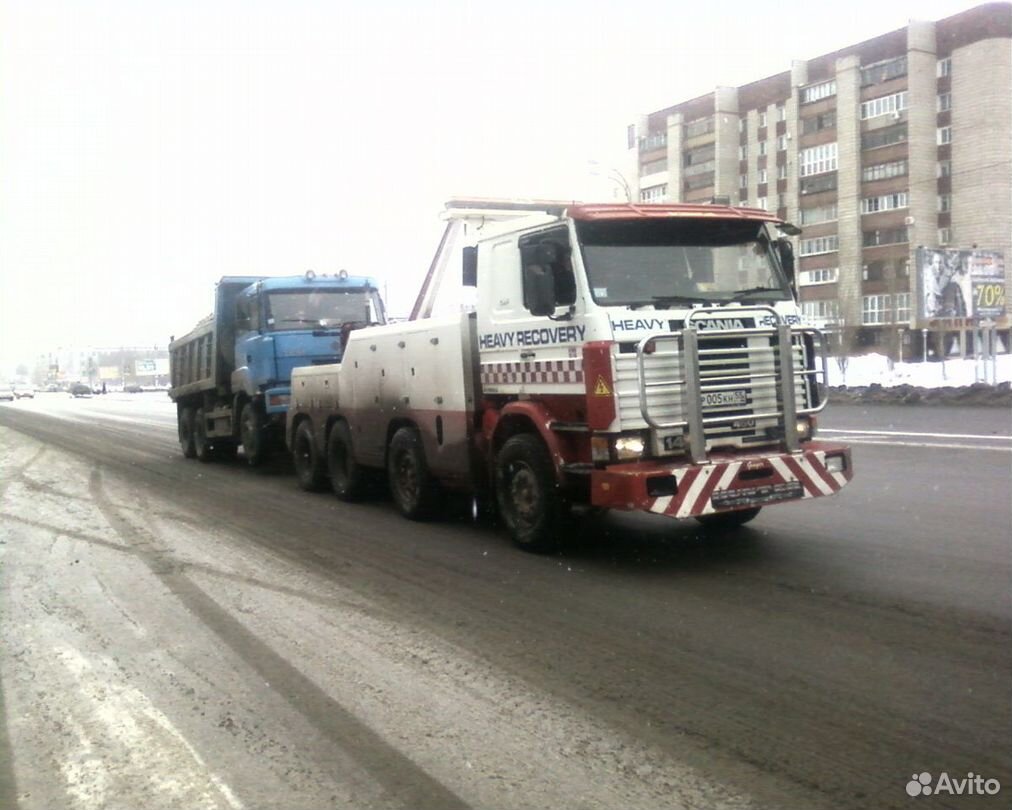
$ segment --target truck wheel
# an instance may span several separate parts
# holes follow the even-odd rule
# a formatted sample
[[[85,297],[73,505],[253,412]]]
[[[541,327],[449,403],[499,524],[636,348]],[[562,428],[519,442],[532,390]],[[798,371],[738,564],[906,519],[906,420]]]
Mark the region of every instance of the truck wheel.
[[[359,501],[364,494],[365,486],[364,470],[358,465],[354,459],[350,429],[345,421],[339,421],[332,427],[327,444],[327,463],[332,489],[339,499],[349,502]]]
[[[500,514],[515,543],[524,550],[541,553],[549,552],[558,548],[562,540],[560,533],[567,508],[558,488],[551,459],[540,438],[532,434],[519,434],[508,439],[499,453],[496,462],[496,493]]]
[[[267,438],[265,434],[264,420],[260,412],[252,402],[247,402],[242,409],[240,419],[240,436],[247,463],[252,466],[257,466],[263,463],[267,455]]]
[[[326,485],[326,472],[323,459],[317,451],[311,424],[308,420],[304,420],[298,426],[293,441],[292,455],[299,486],[306,491],[319,491]]]
[[[761,512],[761,507],[697,516],[696,520],[704,526],[709,528],[724,529],[731,529],[739,527],[753,520]]]
[[[432,515],[435,511],[438,495],[438,489],[429,471],[425,458],[421,439],[416,429],[404,427],[398,430],[394,435],[389,446],[388,459],[388,475],[390,490],[397,508],[406,517],[413,520],[422,520]]]
[[[200,461],[206,463],[214,460],[215,456],[214,449],[206,433],[206,421],[203,408],[198,408],[193,416],[192,433],[195,457]]]
[[[196,454],[193,431],[194,427],[194,411],[192,407],[184,407],[178,410],[178,436],[183,455],[187,458],[194,458]]]

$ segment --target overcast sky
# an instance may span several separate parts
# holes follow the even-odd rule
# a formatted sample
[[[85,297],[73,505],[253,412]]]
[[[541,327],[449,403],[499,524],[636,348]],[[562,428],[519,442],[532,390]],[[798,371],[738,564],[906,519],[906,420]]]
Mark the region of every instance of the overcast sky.
[[[438,241],[440,205],[452,195],[609,197],[608,182],[588,174],[589,159],[618,166],[625,151],[625,126],[641,114],[708,92],[718,85],[737,85],[789,69],[791,59],[813,57],[903,26],[911,19],[940,19],[978,4],[953,0],[722,2],[695,3],[550,0],[387,2],[230,1],[4,2],[0,12],[0,374],[60,346],[165,345],[170,334],[182,334],[211,309],[213,284],[221,275],[348,271],[375,275],[388,284],[391,310],[407,312]]]

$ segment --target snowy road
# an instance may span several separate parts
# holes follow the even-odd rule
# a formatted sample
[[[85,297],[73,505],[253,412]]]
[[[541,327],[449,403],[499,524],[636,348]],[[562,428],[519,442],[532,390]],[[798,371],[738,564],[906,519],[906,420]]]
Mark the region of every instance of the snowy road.
[[[786,808],[907,807],[906,782],[915,771],[976,772],[1002,780],[1002,796],[953,799],[935,806],[1005,807],[1012,784],[1008,747],[1012,672],[1009,417],[999,410],[836,407],[821,421],[827,435],[855,441],[857,479],[839,498],[769,510],[737,537],[705,536],[695,527],[642,516],[616,516],[584,526],[580,540],[558,557],[533,557],[513,549],[501,531],[464,520],[408,524],[383,500],[355,506],[299,491],[284,462],[256,472],[238,462],[205,466],[179,457],[172,406],[162,394],[72,398],[52,395],[0,406],[0,557],[3,567],[1,681],[6,734],[0,729],[0,807],[43,808]]]

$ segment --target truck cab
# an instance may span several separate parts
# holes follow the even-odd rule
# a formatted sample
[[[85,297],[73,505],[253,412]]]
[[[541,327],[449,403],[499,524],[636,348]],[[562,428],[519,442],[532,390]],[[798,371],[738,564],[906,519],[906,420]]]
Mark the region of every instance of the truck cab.
[[[168,395],[176,402],[180,442],[184,455],[205,461],[233,454],[241,446],[248,464],[261,464],[273,446],[280,444],[290,400],[292,370],[302,366],[340,363],[351,331],[387,322],[377,283],[369,277],[349,275],[345,270],[331,276],[308,271],[300,277],[224,276],[216,286],[214,311],[186,335],[170,342],[171,387]]]

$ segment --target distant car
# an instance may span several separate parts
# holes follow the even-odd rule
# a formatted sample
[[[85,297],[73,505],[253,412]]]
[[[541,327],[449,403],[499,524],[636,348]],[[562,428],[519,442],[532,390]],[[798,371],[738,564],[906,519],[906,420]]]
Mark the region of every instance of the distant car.
[[[142,386],[136,383],[132,383],[124,386],[124,392],[129,393],[139,393],[143,392]]]
[[[69,392],[73,397],[90,397],[92,394],[92,389],[87,384],[81,383],[75,383],[70,387]]]
[[[51,384],[46,387],[45,391],[48,393],[55,393],[61,391],[60,387],[54,384]]]
[[[34,389],[26,387],[20,388],[14,388],[14,395],[17,399],[28,398],[34,398],[35,394]]]
[[[9,389],[0,389],[0,401],[12,401],[16,398],[13,390]]]

